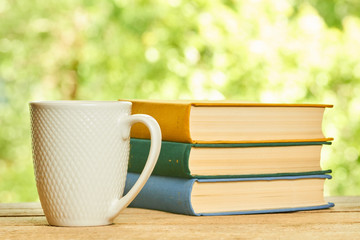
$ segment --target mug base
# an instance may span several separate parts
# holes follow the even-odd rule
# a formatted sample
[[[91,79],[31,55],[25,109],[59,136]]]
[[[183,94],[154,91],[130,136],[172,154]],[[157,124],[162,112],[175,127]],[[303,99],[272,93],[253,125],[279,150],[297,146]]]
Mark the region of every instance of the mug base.
[[[103,221],[95,220],[58,220],[50,219],[52,220],[47,219],[50,226],[63,227],[83,227],[98,226],[102,226],[111,225],[112,223],[112,222],[101,220]]]

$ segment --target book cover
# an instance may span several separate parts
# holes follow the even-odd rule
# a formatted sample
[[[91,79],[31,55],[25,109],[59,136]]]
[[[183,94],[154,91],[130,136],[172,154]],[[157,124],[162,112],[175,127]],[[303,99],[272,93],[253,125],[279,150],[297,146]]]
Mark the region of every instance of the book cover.
[[[323,198],[323,181],[332,177],[328,175],[312,175],[310,176],[298,176],[255,178],[219,179],[190,179],[174,178],[159,176],[151,176],[139,194],[130,205],[130,207],[143,208],[164,211],[174,213],[197,216],[228,215],[289,212],[322,209],[333,207],[335,204],[325,202]],[[214,200],[210,198],[204,201],[195,198],[193,194],[196,183],[208,183],[212,184],[216,183],[240,183],[251,184],[244,193],[241,188],[236,191],[233,187],[229,192],[229,197],[224,192],[220,194],[210,187],[209,193],[215,196],[215,203],[212,207],[207,203]],[[128,173],[125,189],[125,194],[136,181],[139,175],[134,173]],[[298,184],[308,180],[311,181],[320,181],[315,184],[311,182],[303,187]],[[264,184],[264,188],[253,188],[251,183],[257,183]],[[244,194],[240,196],[233,195],[233,191]],[[203,196],[207,194],[203,190],[198,194]],[[221,195],[222,202],[217,198]],[[297,202],[298,197],[302,200]],[[220,209],[226,209],[224,212]],[[248,209],[247,204],[250,204]],[[208,209],[205,208],[209,205]]]
[[[196,144],[173,142],[163,141],[159,159],[152,174],[165,176],[187,178],[219,178],[277,176],[300,175],[311,175],[322,174],[331,172],[330,170],[322,171],[320,165],[320,153],[322,145],[330,145],[332,142],[301,142],[259,143],[237,144]],[[130,142],[131,146],[128,170],[129,172],[140,173],[145,165],[150,147],[150,140],[132,138]],[[201,148],[209,152],[209,159],[205,159],[203,168],[209,169],[206,174],[194,172],[189,163],[192,151]],[[246,150],[245,153],[252,156],[241,156],[242,150]],[[227,156],[227,150],[232,150],[232,156]],[[311,149],[308,150],[309,147],[317,147],[315,150]],[[222,149],[220,156],[217,150]],[[225,161],[230,157],[233,161]],[[267,169],[275,169],[274,173]],[[250,149],[253,153],[248,153]],[[214,169],[214,173],[210,170]],[[294,147],[301,147],[299,149]]]
[[[325,108],[332,107],[332,105],[316,104],[289,104],[245,103],[238,101],[170,101],[136,100],[127,100],[133,103],[132,110],[132,114],[147,114],[154,117],[162,128],[163,140],[169,141],[193,143],[237,143],[260,142],[289,142],[310,141],[327,141],[332,138],[326,138],[322,132],[322,121]],[[130,137],[148,139],[149,134],[145,127],[140,124],[135,124],[132,128]]]

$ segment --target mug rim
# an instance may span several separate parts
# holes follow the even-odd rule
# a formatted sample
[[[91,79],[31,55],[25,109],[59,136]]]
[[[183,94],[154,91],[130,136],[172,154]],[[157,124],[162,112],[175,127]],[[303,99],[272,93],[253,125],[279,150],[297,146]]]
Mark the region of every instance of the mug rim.
[[[132,104],[131,102],[127,101],[110,101],[102,100],[104,101],[98,100],[47,100],[43,101],[30,101],[29,104],[33,106],[35,105],[40,106],[94,106],[103,105],[101,106],[108,105],[112,105],[112,106],[116,105],[123,104],[131,106]]]

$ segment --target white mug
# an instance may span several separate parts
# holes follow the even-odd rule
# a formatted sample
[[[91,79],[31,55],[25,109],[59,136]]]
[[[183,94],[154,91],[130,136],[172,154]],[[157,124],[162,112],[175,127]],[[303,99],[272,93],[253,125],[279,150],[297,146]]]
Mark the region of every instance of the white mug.
[[[147,115],[139,114],[131,115],[131,102],[109,101],[41,101],[39,102],[30,102],[32,135],[32,142],[34,166],[37,187],[40,200],[47,220],[50,225],[61,226],[94,226],[111,224],[113,220],[138,194],[148,179],[157,161],[161,146],[161,130],[155,119]],[[151,135],[151,147],[146,165],[136,185],[123,197],[123,193],[126,179],[130,145],[130,131],[131,125],[138,122],[143,123],[149,128]]]

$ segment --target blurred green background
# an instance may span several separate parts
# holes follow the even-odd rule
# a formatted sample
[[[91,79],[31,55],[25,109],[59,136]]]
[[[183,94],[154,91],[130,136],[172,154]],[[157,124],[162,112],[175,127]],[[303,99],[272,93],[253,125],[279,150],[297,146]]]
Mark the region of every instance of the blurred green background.
[[[0,0],[0,202],[35,201],[37,197],[32,165],[28,101],[35,100],[84,99],[95,100],[114,100],[122,98],[177,99],[236,99],[261,102],[323,103],[334,104],[334,108],[326,110],[324,129],[327,136],[336,138],[332,145],[324,147],[322,165],[324,169],[333,168],[333,179],[326,183],[325,195],[360,195],[360,3],[356,0],[301,1],[297,0],[246,0],[240,1],[196,0],[192,1],[176,0],[161,1],[119,0],[98,1],[50,0]]]

